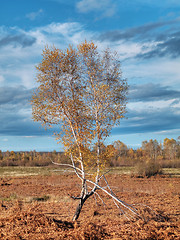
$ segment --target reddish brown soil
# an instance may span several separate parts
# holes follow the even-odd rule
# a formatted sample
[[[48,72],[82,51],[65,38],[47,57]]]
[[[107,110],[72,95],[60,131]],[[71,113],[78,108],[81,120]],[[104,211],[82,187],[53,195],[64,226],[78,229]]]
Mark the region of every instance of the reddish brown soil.
[[[97,205],[93,196],[87,200],[84,206],[79,219],[75,223],[71,221],[78,202],[70,197],[72,195],[77,196],[80,190],[80,183],[75,175],[63,175],[41,176],[1,178],[0,183],[0,239],[12,240],[29,239],[27,240],[45,239],[121,239],[148,239],[146,240],[155,239],[180,239],[180,201],[180,179],[161,176],[149,178],[132,178],[126,175],[122,176],[113,174],[107,176],[108,181],[114,191],[120,199],[128,203],[132,203],[148,205],[153,211],[148,208],[141,205],[136,205],[143,210],[142,213],[146,221],[141,219],[127,220],[124,216],[120,215],[112,200],[108,197],[101,195],[106,205],[105,207],[99,199]]]

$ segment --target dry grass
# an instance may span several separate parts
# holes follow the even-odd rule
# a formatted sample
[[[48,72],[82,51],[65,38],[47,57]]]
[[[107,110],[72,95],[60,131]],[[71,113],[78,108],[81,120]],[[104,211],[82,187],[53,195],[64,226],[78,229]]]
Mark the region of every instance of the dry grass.
[[[46,175],[44,176],[53,175],[59,175],[71,173],[66,169],[60,168],[53,166],[49,167],[0,167],[0,177],[9,177],[7,176],[16,177],[31,176]],[[135,167],[111,167],[106,171],[110,170],[110,174],[124,174],[129,175],[137,172]],[[167,175],[180,176],[180,168],[163,168],[162,170],[163,174]]]
[[[78,203],[69,196],[74,195],[78,195],[80,188],[77,178],[71,174],[63,174],[41,175],[13,177],[4,177],[0,179],[0,239],[4,240],[37,239],[77,239],[81,240],[86,239],[127,239],[148,240],[152,239],[170,240],[179,239],[180,235],[179,229],[180,223],[179,199],[180,197],[180,183],[179,178],[171,176],[171,177],[165,175],[148,178],[136,178],[129,175],[121,175],[116,173],[106,175],[110,185],[119,198],[128,203],[134,203],[146,220],[136,219],[128,221],[124,216],[120,215],[110,198],[103,195],[102,196],[106,206],[103,206],[102,202],[97,198],[97,206],[94,197],[88,199],[83,208],[78,222],[74,223],[71,220]],[[150,208],[144,207],[145,204],[155,210],[150,212]]]

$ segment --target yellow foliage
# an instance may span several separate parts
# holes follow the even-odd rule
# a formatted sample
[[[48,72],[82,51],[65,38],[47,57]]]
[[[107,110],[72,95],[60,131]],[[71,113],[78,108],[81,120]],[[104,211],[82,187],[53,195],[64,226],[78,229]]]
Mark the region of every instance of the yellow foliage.
[[[127,81],[122,78],[119,61],[115,54],[107,50],[100,53],[94,43],[85,41],[75,48],[71,46],[64,50],[53,48],[45,47],[42,54],[42,60],[36,68],[38,73],[36,79],[39,84],[39,86],[34,93],[31,101],[34,120],[42,123],[43,126],[48,127],[55,125],[60,126],[60,132],[56,134],[57,140],[62,142],[68,154],[73,155],[73,159],[80,161],[87,167],[94,165],[99,171],[105,164],[112,155],[114,147],[110,146],[104,152],[100,150],[92,151],[92,145],[97,142],[102,144],[110,133],[112,128],[124,115],[126,111],[126,96],[128,88]]]

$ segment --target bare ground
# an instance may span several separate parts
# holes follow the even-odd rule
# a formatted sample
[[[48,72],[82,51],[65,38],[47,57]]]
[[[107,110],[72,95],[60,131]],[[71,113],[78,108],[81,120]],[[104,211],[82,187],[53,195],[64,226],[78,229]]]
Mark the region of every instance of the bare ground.
[[[76,176],[69,174],[57,175],[39,176],[6,177],[0,178],[0,239],[4,240],[37,239],[139,239],[173,239],[180,239],[180,182],[180,178],[164,176],[160,176],[148,178],[136,178],[128,175],[108,174],[107,178],[113,190],[121,200],[131,204],[135,204],[139,208],[144,219],[134,219],[128,220],[125,216],[121,215],[111,199],[102,194],[101,196],[106,205],[104,205],[100,199],[92,197],[88,199],[84,206],[79,219],[75,223],[71,221],[78,202],[70,197],[73,195],[77,196],[80,190],[80,183]]]

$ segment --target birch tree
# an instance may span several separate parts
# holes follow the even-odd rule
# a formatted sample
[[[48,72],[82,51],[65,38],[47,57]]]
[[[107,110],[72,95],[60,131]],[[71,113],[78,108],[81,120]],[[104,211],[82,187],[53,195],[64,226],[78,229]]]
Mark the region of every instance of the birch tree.
[[[106,151],[102,150],[102,146],[104,146],[104,142],[109,135],[114,125],[120,123],[126,112],[126,99],[128,88],[127,79],[123,79],[119,61],[117,55],[109,50],[99,51],[93,42],[85,42],[75,48],[71,46],[64,50],[46,47],[42,54],[42,60],[37,67],[37,81],[39,84],[32,97],[32,111],[34,120],[40,122],[45,126],[59,126],[60,131],[56,135],[57,140],[62,142],[66,152],[69,156],[71,160],[71,164],[67,164],[53,163],[55,164],[71,168],[81,181],[82,186],[79,196],[72,196],[72,198],[79,201],[73,220],[77,220],[85,202],[90,196],[94,195],[103,201],[98,192],[100,190],[110,196],[122,214],[128,212],[133,214],[137,214],[134,208],[120,200],[112,191],[106,179],[103,171],[108,158],[111,155],[109,147]],[[101,186],[102,178],[106,184],[106,188]]]

